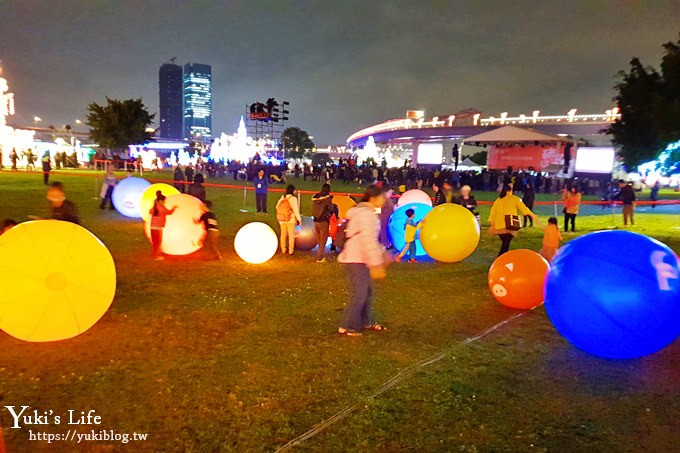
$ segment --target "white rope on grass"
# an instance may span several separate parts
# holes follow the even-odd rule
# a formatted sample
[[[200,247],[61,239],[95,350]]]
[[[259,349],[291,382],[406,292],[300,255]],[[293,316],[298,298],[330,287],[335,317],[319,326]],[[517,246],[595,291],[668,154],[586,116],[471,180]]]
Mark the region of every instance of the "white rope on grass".
[[[402,370],[395,375],[370,394],[366,396],[359,401],[347,407],[317,424],[311,429],[290,441],[276,450],[278,452],[284,452],[289,450],[293,447],[317,435],[332,425],[348,416],[366,402],[376,398],[384,393],[399,383],[409,378],[422,369],[445,358],[453,348],[449,348],[448,350],[438,353],[412,365]],[[454,346],[454,348],[468,344],[478,340],[495,331],[514,320],[523,316],[534,309],[529,310],[515,314],[475,335],[467,338],[460,343]]]

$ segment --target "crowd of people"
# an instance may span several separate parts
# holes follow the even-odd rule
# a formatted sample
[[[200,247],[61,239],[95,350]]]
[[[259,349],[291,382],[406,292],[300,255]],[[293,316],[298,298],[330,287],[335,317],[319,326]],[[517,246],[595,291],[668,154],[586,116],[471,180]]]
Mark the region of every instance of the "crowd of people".
[[[327,239],[331,238],[331,251],[336,249],[336,237],[341,237],[337,261],[345,267],[348,276],[350,300],[343,315],[339,333],[357,337],[364,330],[382,331],[386,328],[372,319],[373,281],[385,277],[385,267],[394,259],[399,262],[408,254],[408,262],[416,262],[416,238],[420,226],[412,209],[406,212],[403,249],[392,251],[393,247],[387,230],[390,217],[395,208],[392,199],[394,192],[401,193],[409,189],[430,187],[434,193],[433,206],[455,203],[465,208],[481,222],[477,201],[472,192],[478,188],[483,190],[496,189],[499,195],[492,205],[489,217],[489,233],[498,236],[500,243],[499,256],[507,252],[521,227],[538,226],[544,230],[540,253],[549,261],[554,257],[563,239],[556,217],[550,217],[544,227],[533,210],[537,192],[561,188],[565,232],[576,232],[576,220],[585,190],[583,181],[553,181],[539,173],[527,172],[473,172],[439,171],[407,168],[395,169],[354,165],[348,161],[336,166],[326,167],[325,175],[313,177],[322,183],[320,191],[311,197],[314,235],[317,243],[316,262],[324,264]],[[173,170],[173,183],[179,192],[190,194],[203,202],[202,215],[193,221],[203,224],[206,233],[203,248],[209,259],[220,259],[218,219],[211,210],[212,203],[206,199],[203,172],[208,168],[204,165],[178,166]],[[288,184],[284,193],[276,203],[276,219],[280,229],[280,252],[287,256],[295,252],[295,227],[303,223],[294,185]],[[233,175],[236,179],[239,172],[245,171],[245,179],[251,180],[255,194],[257,214],[267,215],[269,184],[286,181],[284,169],[275,168],[272,180],[272,167],[252,164],[237,169]],[[50,162],[48,155],[43,167],[47,186],[48,218],[80,224],[77,206],[66,197],[63,185],[59,182],[49,183]],[[167,219],[179,208],[166,206],[166,198],[159,190],[149,214],[153,260],[163,260],[161,246]],[[338,206],[334,202],[330,182],[337,178],[346,184],[352,182],[367,186],[359,203],[348,211],[345,223],[340,223]],[[616,191],[608,186],[612,199],[622,202],[624,225],[634,224],[635,189],[630,184],[619,180]],[[112,194],[118,181],[110,165],[106,172],[101,192],[100,209],[113,209]],[[2,233],[17,225],[13,219],[3,221]],[[306,165],[301,172],[304,178],[312,169]],[[301,176],[294,171],[294,177]]]

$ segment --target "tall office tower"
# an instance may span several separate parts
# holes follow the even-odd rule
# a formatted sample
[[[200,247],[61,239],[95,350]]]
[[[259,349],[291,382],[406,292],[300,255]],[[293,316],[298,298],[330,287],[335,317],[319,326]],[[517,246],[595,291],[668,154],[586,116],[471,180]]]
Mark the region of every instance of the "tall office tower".
[[[184,138],[191,140],[205,141],[211,138],[212,91],[211,82],[211,66],[202,64],[191,63],[184,65],[183,87],[184,91]]]
[[[170,63],[166,63],[161,66],[159,72],[159,99],[160,121],[160,137],[165,138],[181,140],[184,136],[183,123],[183,71],[181,66]]]

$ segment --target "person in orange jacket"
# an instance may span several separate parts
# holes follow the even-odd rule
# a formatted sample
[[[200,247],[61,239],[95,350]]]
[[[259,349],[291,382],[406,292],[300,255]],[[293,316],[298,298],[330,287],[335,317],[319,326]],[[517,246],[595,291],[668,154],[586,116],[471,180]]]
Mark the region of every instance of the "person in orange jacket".
[[[582,196],[576,187],[572,186],[571,188],[565,189],[562,193],[562,198],[564,202],[564,207],[563,211],[564,215],[564,230],[566,233],[569,229],[569,222],[571,225],[571,231],[575,232],[575,221],[578,214]]]
[[[549,217],[547,226],[544,231],[543,243],[539,253],[549,262],[551,262],[560,246],[560,241],[563,239],[559,231],[558,222],[556,217]]]

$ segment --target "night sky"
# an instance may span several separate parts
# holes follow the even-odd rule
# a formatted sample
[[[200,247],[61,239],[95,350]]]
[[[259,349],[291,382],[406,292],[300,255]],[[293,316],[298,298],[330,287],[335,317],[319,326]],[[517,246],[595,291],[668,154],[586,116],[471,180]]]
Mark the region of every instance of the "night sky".
[[[614,77],[636,55],[647,64],[658,66],[663,42],[677,39],[680,31],[680,1],[569,0],[425,1],[332,0],[328,1],[210,1],[0,0],[0,61],[17,101],[16,125],[32,126],[34,115],[43,118],[42,126],[74,124],[76,117],[84,121],[87,103],[112,98],[142,97],[152,112],[158,111],[157,73],[160,65],[175,56],[178,63],[195,62],[213,65],[213,132],[234,132],[246,103],[272,96],[291,101],[292,123],[309,131],[317,144],[343,144],[349,134],[361,128],[404,115],[406,109],[425,109],[428,115],[448,114],[470,106],[483,110],[486,116],[509,110],[511,115],[540,109],[544,114],[562,114],[574,106],[582,112],[602,112],[612,105]]]

